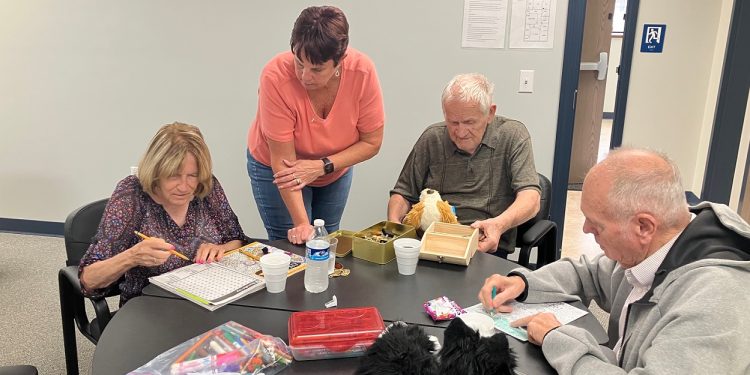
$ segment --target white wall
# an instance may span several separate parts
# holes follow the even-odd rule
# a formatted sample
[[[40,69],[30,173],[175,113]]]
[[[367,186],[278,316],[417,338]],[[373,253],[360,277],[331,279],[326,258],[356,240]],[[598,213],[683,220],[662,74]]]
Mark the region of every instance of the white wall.
[[[618,75],[616,71],[617,68],[620,64],[622,41],[622,37],[618,36],[617,37],[613,36],[611,41],[608,65],[603,112],[614,112],[617,85],[618,81]]]
[[[213,153],[216,171],[247,234],[266,236],[251,195],[245,165],[246,132],[256,110],[258,76],[265,62],[277,52],[286,50],[293,22],[309,1],[252,2],[239,0],[215,2],[192,0],[180,1],[8,0],[0,2],[0,210],[0,217],[61,222],[72,209],[88,201],[108,196],[117,182],[137,163],[151,136],[163,124],[178,120],[200,126]],[[501,113],[524,121],[532,134],[538,171],[551,176],[559,93],[567,2],[558,3],[554,48],[550,50],[483,50],[459,48],[463,5],[460,1],[447,2],[390,0],[370,2],[334,1],[347,13],[351,26],[351,45],[370,55],[378,68],[385,99],[387,120],[384,144],[378,157],[358,167],[342,227],[358,230],[384,218],[388,194],[412,145],[425,126],[442,118],[439,100],[441,88],[456,73],[474,71],[485,73],[496,83],[496,98]],[[535,94],[517,94],[519,69],[536,69]]]
[[[655,148],[664,151],[676,161],[681,170],[686,188],[700,194],[717,93],[729,24],[727,14],[731,12],[732,0],[717,2],[696,0],[641,1],[639,11],[629,92],[624,127],[623,144]],[[642,30],[645,23],[667,24],[663,53],[639,53]]]

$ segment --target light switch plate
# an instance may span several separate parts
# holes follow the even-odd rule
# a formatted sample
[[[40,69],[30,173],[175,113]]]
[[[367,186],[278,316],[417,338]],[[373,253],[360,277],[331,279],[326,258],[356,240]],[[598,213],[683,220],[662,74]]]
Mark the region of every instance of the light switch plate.
[[[520,70],[519,90],[517,91],[520,93],[533,93],[534,81],[534,70]]]

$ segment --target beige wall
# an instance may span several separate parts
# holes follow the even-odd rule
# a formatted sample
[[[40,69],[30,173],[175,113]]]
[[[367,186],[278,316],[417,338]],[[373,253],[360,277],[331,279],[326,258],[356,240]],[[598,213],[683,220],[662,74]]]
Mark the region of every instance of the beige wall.
[[[258,76],[270,57],[287,49],[292,25],[302,8],[321,1],[261,1],[141,0],[119,1],[79,0],[0,1],[0,217],[62,222],[69,212],[83,203],[111,195],[117,181],[127,175],[160,125],[177,120],[200,126],[212,152],[215,170],[248,236],[266,237],[250,188],[245,153],[247,130],[256,112]],[[567,2],[558,1],[554,48],[541,50],[461,48],[463,3],[454,1],[381,1],[333,0],[346,12],[351,26],[351,45],[369,55],[377,67],[385,101],[386,119],[384,142],[378,156],[356,167],[352,189],[342,223],[344,229],[359,230],[385,218],[388,195],[414,142],[427,125],[441,120],[440,92],[448,80],[458,72],[484,72],[495,84],[495,97],[500,113],[524,121],[532,136],[537,170],[551,177],[562,68]],[[520,69],[535,69],[535,93],[518,94]]]
[[[681,169],[686,188],[700,194],[718,87],[720,79],[727,33],[733,0],[712,1],[694,0],[666,0],[641,2],[638,18],[627,107],[624,127],[623,144],[654,148],[668,153],[677,163]],[[640,53],[640,43],[644,23],[667,24],[663,53]]]

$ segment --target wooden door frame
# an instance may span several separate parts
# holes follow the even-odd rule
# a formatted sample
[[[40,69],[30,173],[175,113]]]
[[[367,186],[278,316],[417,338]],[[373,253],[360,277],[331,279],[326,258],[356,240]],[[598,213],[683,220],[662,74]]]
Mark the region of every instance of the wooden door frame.
[[[553,166],[550,217],[557,225],[557,257],[559,260],[563,234],[572,147],[575,112],[580,65],[587,0],[569,0],[568,9],[560,94]],[[639,0],[628,0],[626,11],[626,19],[624,31],[616,100],[615,105],[615,117],[613,122],[611,148],[621,145],[625,112],[634,44]]]

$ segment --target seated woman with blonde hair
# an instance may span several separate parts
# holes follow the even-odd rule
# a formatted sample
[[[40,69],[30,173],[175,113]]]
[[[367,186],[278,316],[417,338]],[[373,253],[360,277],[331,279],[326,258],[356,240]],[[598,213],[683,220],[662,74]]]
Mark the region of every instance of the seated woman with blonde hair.
[[[211,155],[198,127],[177,122],[162,127],[156,134],[139,164],[137,175],[127,177],[120,181],[109,200],[93,241],[80,263],[79,274],[83,291],[88,296],[103,296],[112,287],[119,287],[121,295],[120,305],[140,293],[148,283],[148,278],[195,262],[202,263],[221,259],[225,251],[240,247],[247,239],[218,181],[212,174]],[[190,260],[181,259],[169,250],[175,250]],[[142,241],[136,232],[145,234],[148,238]]]

